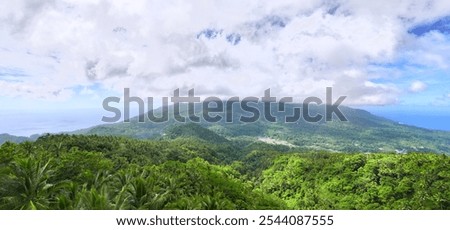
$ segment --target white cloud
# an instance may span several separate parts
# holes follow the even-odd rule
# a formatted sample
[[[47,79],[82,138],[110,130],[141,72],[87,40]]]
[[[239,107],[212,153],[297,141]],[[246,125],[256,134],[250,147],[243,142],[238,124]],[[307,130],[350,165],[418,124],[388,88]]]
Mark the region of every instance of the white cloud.
[[[431,34],[421,38],[413,37],[406,32],[411,25],[434,20],[439,17],[450,14],[450,4],[446,1],[438,1],[428,4],[422,1],[389,1],[363,2],[357,0],[332,2],[326,1],[219,1],[78,1],[61,1],[49,1],[31,4],[27,1],[10,1],[3,3],[3,12],[0,18],[0,67],[15,67],[23,70],[31,76],[18,83],[0,79],[0,85],[4,90],[0,94],[4,96],[32,96],[51,99],[65,99],[74,95],[73,87],[87,87],[93,84],[101,84],[103,88],[121,93],[124,87],[130,87],[133,93],[143,96],[171,95],[175,88],[195,88],[197,92],[205,95],[242,96],[259,96],[266,88],[271,88],[274,94],[301,97],[324,94],[325,87],[333,85],[335,94],[347,95],[347,104],[382,104],[397,103],[401,91],[387,71],[368,69],[371,64],[387,64],[403,58],[430,68],[448,68],[450,42],[439,34]],[[198,33],[206,29],[220,30],[215,39],[209,39],[204,36],[197,38]],[[238,33],[241,41],[235,46],[227,41],[227,36]],[[420,91],[426,89],[426,84],[412,83],[410,91]],[[388,83],[378,83],[381,78]]]
[[[409,91],[414,93],[421,92],[425,90],[426,90],[427,86],[428,85],[421,81],[415,81],[413,82],[412,82],[409,88]]]

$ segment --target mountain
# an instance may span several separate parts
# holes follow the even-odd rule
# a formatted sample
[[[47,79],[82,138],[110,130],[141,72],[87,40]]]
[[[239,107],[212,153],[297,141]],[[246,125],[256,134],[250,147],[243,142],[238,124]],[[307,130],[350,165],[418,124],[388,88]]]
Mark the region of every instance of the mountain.
[[[395,152],[399,153],[418,152],[450,153],[450,132],[430,130],[401,124],[391,120],[376,116],[366,111],[343,106],[338,107],[349,121],[341,121],[335,114],[330,122],[323,119],[318,122],[309,122],[301,118],[297,122],[289,123],[284,122],[285,117],[294,113],[296,108],[301,108],[303,104],[285,104],[284,112],[276,112],[280,104],[272,103],[271,107],[272,115],[277,118],[277,122],[270,122],[263,118],[264,112],[263,103],[248,104],[262,112],[260,118],[254,122],[245,123],[238,121],[241,116],[249,117],[253,114],[247,109],[242,109],[237,103],[228,108],[224,112],[214,113],[223,117],[233,118],[232,122],[228,122],[224,119],[217,122],[208,122],[202,118],[199,122],[181,123],[176,121],[173,115],[174,107],[169,106],[169,121],[157,123],[149,121],[146,114],[133,118],[128,122],[122,122],[97,126],[76,132],[80,134],[90,134],[123,136],[146,139],[176,138],[186,136],[196,137],[200,139],[206,139],[211,138],[215,141],[234,140],[247,143],[262,142],[309,150],[322,150],[334,152]],[[309,111],[310,117],[318,114],[325,115],[327,106],[310,104]],[[198,103],[193,110],[195,115],[201,117],[204,111]],[[181,104],[180,115],[187,117],[189,106]],[[162,112],[162,107],[152,112],[157,115]],[[198,124],[194,126],[189,123]]]
[[[194,123],[187,123],[189,124],[179,125],[175,125],[170,127],[165,130],[164,135],[165,138],[173,139],[180,138],[195,138],[203,140],[212,143],[216,144],[227,143],[229,142],[226,138],[206,128]]]
[[[98,126],[77,132],[100,134],[94,135],[46,134],[31,142],[5,144],[0,146],[0,209],[41,209],[54,210],[65,209],[106,210],[129,209],[133,210],[200,209],[204,210],[225,209],[261,210],[265,209],[326,210],[330,209],[361,210],[412,210],[450,210],[450,173],[450,155],[434,154],[448,151],[449,133],[434,131],[401,125],[389,120],[375,116],[365,111],[341,107],[348,121],[339,121],[336,115],[334,120],[313,123],[302,120],[292,123],[283,122],[284,114],[280,112],[273,113],[279,122],[269,122],[263,119],[247,123],[232,121],[177,123],[172,115],[167,122],[159,123],[145,122],[144,116],[132,118],[130,122]],[[236,117],[249,115],[247,109],[234,108],[219,115]],[[326,106],[312,106],[309,115],[325,114]],[[389,153],[389,148],[400,153],[411,151],[432,153],[415,153],[401,154]],[[197,107],[195,114],[200,115],[204,111]],[[37,186],[30,193],[29,183]],[[256,104],[254,108],[263,109],[261,104]],[[295,108],[291,105],[287,110],[292,112]],[[47,189],[57,184],[57,189]],[[379,152],[373,155],[365,152]],[[181,110],[186,114],[186,107]]]
[[[6,142],[10,142],[19,143],[26,141],[31,140],[30,138],[26,137],[19,136],[15,136],[7,134],[0,134],[0,145]]]

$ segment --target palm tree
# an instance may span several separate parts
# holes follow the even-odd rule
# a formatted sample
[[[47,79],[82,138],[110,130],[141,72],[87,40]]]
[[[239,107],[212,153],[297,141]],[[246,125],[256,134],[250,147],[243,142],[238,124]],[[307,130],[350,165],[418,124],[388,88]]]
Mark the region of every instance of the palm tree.
[[[49,209],[50,190],[55,186],[47,182],[53,175],[53,171],[49,168],[50,160],[45,163],[43,163],[32,156],[22,159],[17,159],[11,166],[11,174],[2,180],[2,193],[5,194],[2,201],[8,209]]]
[[[113,209],[114,206],[110,199],[110,197],[108,192],[108,188],[105,184],[105,186],[103,186],[98,190],[95,188],[87,189],[86,185],[83,188],[79,193],[80,197],[79,203],[77,204],[75,208],[77,209],[94,210],[109,210]]]

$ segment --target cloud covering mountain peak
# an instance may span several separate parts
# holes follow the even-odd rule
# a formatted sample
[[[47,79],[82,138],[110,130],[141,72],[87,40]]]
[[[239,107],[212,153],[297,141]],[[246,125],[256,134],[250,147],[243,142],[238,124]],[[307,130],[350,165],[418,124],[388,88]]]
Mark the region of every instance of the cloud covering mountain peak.
[[[42,1],[33,4],[28,1],[7,1],[4,7],[5,13],[0,16],[0,73],[12,68],[29,78],[0,74],[1,95],[5,97],[36,97],[60,100],[78,97],[77,87],[88,88],[95,86],[99,95],[112,92],[121,93],[126,86],[141,96],[168,96],[176,88],[195,88],[198,94],[212,94],[215,89],[220,89],[221,93],[240,96],[260,95],[264,89],[271,88],[274,94],[300,97],[323,94],[324,87],[333,86],[335,94],[348,95],[348,104],[389,104],[402,102],[409,92],[410,82],[427,80],[444,84],[449,81],[441,76],[448,72],[447,64],[450,59],[447,50],[450,46],[444,19],[450,15],[450,4],[445,1],[378,1],[374,2],[348,1],[296,1],[292,0],[247,2],[235,1],[193,1],[189,2],[171,1]],[[444,89],[436,88],[435,95],[449,94]],[[433,84],[427,84],[427,91],[433,92]]]

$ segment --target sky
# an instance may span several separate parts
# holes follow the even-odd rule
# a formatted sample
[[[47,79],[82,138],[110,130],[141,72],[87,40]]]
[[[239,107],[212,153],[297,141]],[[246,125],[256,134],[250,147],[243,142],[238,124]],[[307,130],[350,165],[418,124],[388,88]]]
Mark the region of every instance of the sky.
[[[82,111],[94,111],[81,113],[91,124],[94,115],[100,122],[103,99],[110,96],[123,96],[124,88],[130,88],[133,95],[143,97],[171,96],[176,88],[185,93],[193,87],[197,95],[222,97],[239,96],[261,96],[268,87],[275,96],[291,96],[300,99],[310,96],[324,96],[326,86],[333,87],[333,94],[347,96],[344,104],[378,111],[396,108],[433,108],[450,112],[450,2],[445,0],[433,1],[393,1],[389,0],[369,1],[352,0],[342,1],[319,0],[241,1],[230,0],[216,1],[205,0],[183,1],[70,0],[14,1],[0,0],[1,9],[0,22],[0,116],[9,118],[10,124],[0,125],[0,132],[11,132],[11,124],[17,125],[17,113],[28,117],[62,117],[66,114],[78,114]],[[16,134],[29,134],[29,132],[12,132]]]

